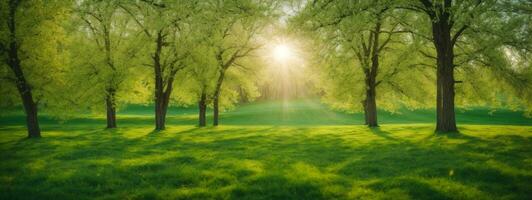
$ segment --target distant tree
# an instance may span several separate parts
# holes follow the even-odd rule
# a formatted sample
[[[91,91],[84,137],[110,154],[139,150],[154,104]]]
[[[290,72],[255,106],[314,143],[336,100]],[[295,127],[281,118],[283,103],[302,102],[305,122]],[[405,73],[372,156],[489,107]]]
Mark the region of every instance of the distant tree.
[[[220,109],[231,109],[243,96],[247,99],[252,100],[258,95],[255,81],[259,73],[255,73],[261,66],[254,57],[250,56],[238,60],[233,66],[224,71],[224,82],[223,86],[218,85],[219,67],[217,58],[214,56],[217,49],[208,41],[211,36],[210,32],[211,27],[206,26],[202,28],[200,27],[195,28],[196,32],[199,37],[196,38],[195,47],[191,48],[191,55],[187,61],[187,67],[184,71],[185,75],[180,84],[176,84],[176,89],[180,92],[176,92],[175,98],[182,103],[190,102],[191,98],[195,100],[198,106],[198,126],[202,127],[206,126],[206,116],[208,107],[213,107],[213,95],[216,89],[220,89],[220,94],[218,104]]]
[[[38,118],[38,106],[55,104],[62,85],[61,78],[63,58],[61,55],[65,49],[62,49],[64,34],[61,24],[68,15],[68,7],[71,1],[57,1],[47,2],[32,0],[10,0],[0,2],[0,55],[3,62],[0,65],[0,74],[1,96],[0,101],[11,101],[16,93],[12,93],[14,86],[21,99],[26,116],[26,122],[28,133],[28,137],[32,138],[41,136]]]
[[[269,21],[273,6],[271,2],[262,1],[240,0],[233,0],[229,1],[209,1],[207,4],[207,9],[203,14],[205,15],[204,19],[211,29],[208,33],[210,35],[207,42],[212,48],[218,72],[214,89],[212,96],[213,108],[213,126],[219,125],[219,117],[220,97],[222,89],[222,85],[226,77],[226,73],[232,67],[236,66],[245,67],[239,61],[243,60],[262,46],[257,41],[257,37],[261,30],[265,27],[265,22]]]
[[[208,47],[204,46],[199,46],[201,47],[195,49],[195,51],[192,55],[194,63],[194,65],[186,69],[186,73],[190,75],[188,79],[188,88],[192,96],[196,96],[198,109],[198,127],[205,127],[207,123],[206,120],[206,116],[208,104],[212,101],[211,95],[214,88],[214,81],[216,77],[218,71],[216,67],[216,61],[209,55],[205,55],[205,52],[208,52]]]

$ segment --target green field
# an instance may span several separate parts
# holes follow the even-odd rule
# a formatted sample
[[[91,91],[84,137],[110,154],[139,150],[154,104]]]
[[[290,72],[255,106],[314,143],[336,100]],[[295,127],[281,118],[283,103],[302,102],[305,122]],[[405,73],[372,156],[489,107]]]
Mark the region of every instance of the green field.
[[[171,108],[166,131],[153,132],[152,108],[147,106],[131,106],[122,110],[118,117],[119,129],[105,131],[105,119],[101,117],[89,116],[62,122],[45,116],[41,118],[44,138],[26,139],[22,115],[14,113],[0,117],[0,199],[384,199],[532,199],[532,120],[523,117],[520,112],[496,111],[490,115],[488,109],[477,109],[457,112],[460,134],[435,135],[433,123],[434,113],[430,111],[403,111],[399,114],[380,113],[381,128],[371,129],[361,125],[361,114],[347,114],[331,111],[315,101],[300,101],[287,102],[267,102],[244,105],[222,114],[221,127],[197,128],[195,108]]]

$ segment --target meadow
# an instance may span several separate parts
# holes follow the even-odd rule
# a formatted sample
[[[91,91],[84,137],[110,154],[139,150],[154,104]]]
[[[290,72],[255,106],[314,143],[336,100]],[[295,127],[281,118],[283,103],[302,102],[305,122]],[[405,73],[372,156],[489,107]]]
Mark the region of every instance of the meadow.
[[[532,200],[532,29],[531,0],[466,1],[454,0],[289,0],[1,0],[0,5],[0,200],[23,199],[47,200],[82,199],[247,199],[252,200],[313,199],[417,199],[428,200],[451,199],[471,199]]]
[[[166,131],[153,131],[152,107],[146,106],[129,106],[118,113],[118,128],[114,130],[105,129],[105,118],[89,115],[63,122],[45,116],[41,117],[43,138],[27,139],[22,115],[15,113],[0,116],[0,199],[531,199],[532,192],[532,120],[522,117],[522,113],[502,110],[489,114],[489,110],[479,108],[457,112],[460,133],[434,134],[433,111],[403,111],[399,114],[379,113],[381,127],[371,129],[362,125],[362,114],[347,114],[333,111],[313,100],[251,103],[221,114],[221,126],[200,128],[196,126],[196,108],[170,108]]]

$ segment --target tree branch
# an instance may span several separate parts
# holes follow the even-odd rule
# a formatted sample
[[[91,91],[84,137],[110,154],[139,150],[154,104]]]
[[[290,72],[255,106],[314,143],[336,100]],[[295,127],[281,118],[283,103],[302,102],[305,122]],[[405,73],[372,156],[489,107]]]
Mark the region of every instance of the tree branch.
[[[461,35],[468,27],[467,25],[463,25],[455,34],[452,38],[451,43],[453,47],[456,43],[456,42]]]

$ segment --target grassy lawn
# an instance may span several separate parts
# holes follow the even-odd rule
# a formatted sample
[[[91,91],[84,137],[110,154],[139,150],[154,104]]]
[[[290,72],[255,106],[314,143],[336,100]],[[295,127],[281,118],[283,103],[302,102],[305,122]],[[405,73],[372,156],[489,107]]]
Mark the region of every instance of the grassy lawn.
[[[104,121],[100,118],[81,118],[62,123],[43,117],[43,138],[29,140],[25,139],[25,129],[20,125],[20,115],[3,116],[0,121],[0,199],[254,199],[532,199],[532,125],[530,119],[522,118],[519,113],[501,111],[489,116],[485,110],[474,110],[458,114],[461,133],[447,136],[433,135],[432,112],[410,111],[401,115],[381,114],[382,126],[377,129],[369,129],[361,125],[345,125],[359,123],[361,116],[333,112],[314,102],[297,102],[287,105],[269,102],[248,105],[222,115],[222,127],[195,128],[195,109],[173,109],[169,116],[168,129],[161,132],[153,132],[151,108],[135,107],[124,110],[119,117],[119,128],[115,130],[104,130]]]

